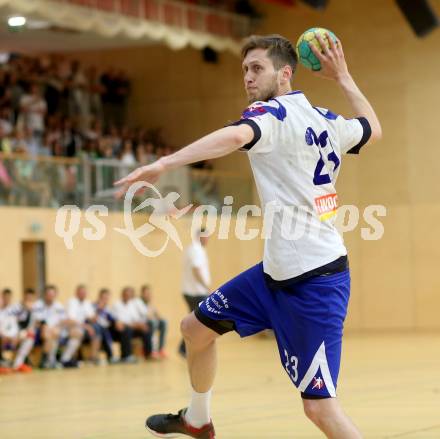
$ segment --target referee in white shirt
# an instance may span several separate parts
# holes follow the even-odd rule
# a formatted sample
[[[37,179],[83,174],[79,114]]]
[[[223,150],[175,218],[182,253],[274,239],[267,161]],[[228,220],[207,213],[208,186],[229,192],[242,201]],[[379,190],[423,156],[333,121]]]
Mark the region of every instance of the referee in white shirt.
[[[201,301],[205,300],[210,293],[210,288],[211,280],[208,257],[205,248],[208,242],[208,237],[203,235],[206,229],[202,228],[197,233],[192,243],[184,250],[183,265],[183,276],[182,289],[184,298],[188,306],[190,312],[194,310]],[[179,347],[179,352],[182,356],[186,357],[186,351],[184,341],[182,340]]]

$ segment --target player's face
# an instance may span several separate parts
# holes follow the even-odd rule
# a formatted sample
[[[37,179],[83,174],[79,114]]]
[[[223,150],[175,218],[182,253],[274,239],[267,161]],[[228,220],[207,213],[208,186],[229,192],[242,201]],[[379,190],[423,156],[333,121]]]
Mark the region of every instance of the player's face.
[[[10,299],[12,299],[11,294],[3,294],[3,306],[5,307],[9,306],[12,300]]]
[[[267,55],[267,49],[261,49],[260,48],[249,51],[243,61],[242,66],[244,77],[244,83],[249,103],[252,103],[258,101],[266,101],[278,95],[279,87],[279,75],[273,64],[272,60]]]
[[[56,290],[54,289],[50,289],[45,292],[45,300],[46,304],[47,304],[51,305],[54,301],[56,297]]]
[[[24,303],[27,304],[32,305],[35,300],[35,295],[32,293],[25,293],[24,298]]]
[[[150,300],[151,294],[149,289],[144,289],[141,294],[144,301],[149,302]]]
[[[130,289],[125,289],[122,293],[122,300],[125,302],[127,302],[131,300],[134,296],[134,291]]]
[[[100,301],[103,306],[106,306],[108,304],[110,296],[110,293],[106,292],[105,293],[101,293],[100,297]]]
[[[84,288],[82,287],[77,289],[77,298],[82,301],[83,300],[85,300],[87,295],[87,290]]]

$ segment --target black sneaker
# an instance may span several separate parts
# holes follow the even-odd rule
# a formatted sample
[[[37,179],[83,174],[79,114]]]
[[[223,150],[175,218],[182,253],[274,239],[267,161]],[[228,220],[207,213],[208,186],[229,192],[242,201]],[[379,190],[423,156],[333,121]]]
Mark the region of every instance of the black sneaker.
[[[199,428],[193,427],[186,422],[184,415],[187,409],[186,408],[179,411],[177,415],[169,414],[162,414],[150,416],[146,421],[146,428],[154,435],[158,437],[170,438],[177,437],[182,434],[199,439],[215,439],[215,431],[212,422]]]
[[[62,362],[61,363],[64,368],[79,368],[79,362],[76,360],[73,359],[68,361]]]

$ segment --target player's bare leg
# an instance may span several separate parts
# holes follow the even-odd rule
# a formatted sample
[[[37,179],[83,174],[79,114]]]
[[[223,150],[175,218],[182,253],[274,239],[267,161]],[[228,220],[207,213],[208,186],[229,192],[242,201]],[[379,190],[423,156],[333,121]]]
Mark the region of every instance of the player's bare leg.
[[[362,439],[362,435],[349,418],[343,411],[337,399],[334,398],[333,398],[315,400],[303,399],[304,411],[308,418],[330,439]]]
[[[177,432],[202,439],[215,439],[215,434],[209,413],[210,407],[211,389],[215,378],[217,362],[216,341],[218,334],[204,325],[191,313],[181,322],[181,331],[186,344],[188,369],[193,390],[190,406],[186,409],[182,409],[177,415],[158,415],[148,418],[146,426],[153,434],[162,435]]]
[[[215,332],[204,325],[195,317],[194,313],[189,314],[181,323],[181,330],[187,349],[187,361],[190,378],[193,389],[199,393],[204,393],[209,391],[212,387],[214,381],[217,365],[216,340],[219,335]]]
[[[51,328],[45,325],[44,325],[42,329],[43,349],[43,354],[42,368],[46,369],[51,368],[56,366],[56,356],[58,349],[59,342],[60,332],[59,328]]]

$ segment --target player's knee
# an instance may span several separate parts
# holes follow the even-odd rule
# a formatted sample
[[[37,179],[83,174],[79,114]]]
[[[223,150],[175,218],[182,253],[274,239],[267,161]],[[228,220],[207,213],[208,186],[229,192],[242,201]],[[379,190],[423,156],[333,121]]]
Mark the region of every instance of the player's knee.
[[[313,400],[303,399],[303,403],[304,411],[306,415],[314,424],[318,426],[322,425],[325,421],[326,415],[326,411],[323,406],[323,400]]]
[[[182,319],[180,326],[181,333],[183,337],[186,341],[191,341],[194,337],[194,327],[190,314]]]
[[[78,339],[82,338],[83,334],[83,332],[81,328],[79,327],[74,327],[70,330],[70,334],[69,334],[71,338],[75,338]]]
[[[211,335],[212,331],[207,331],[203,325],[198,321],[194,314],[190,314],[183,319],[181,323],[181,332],[184,339],[186,343],[194,347],[202,347],[208,345],[214,341],[215,336]]]

